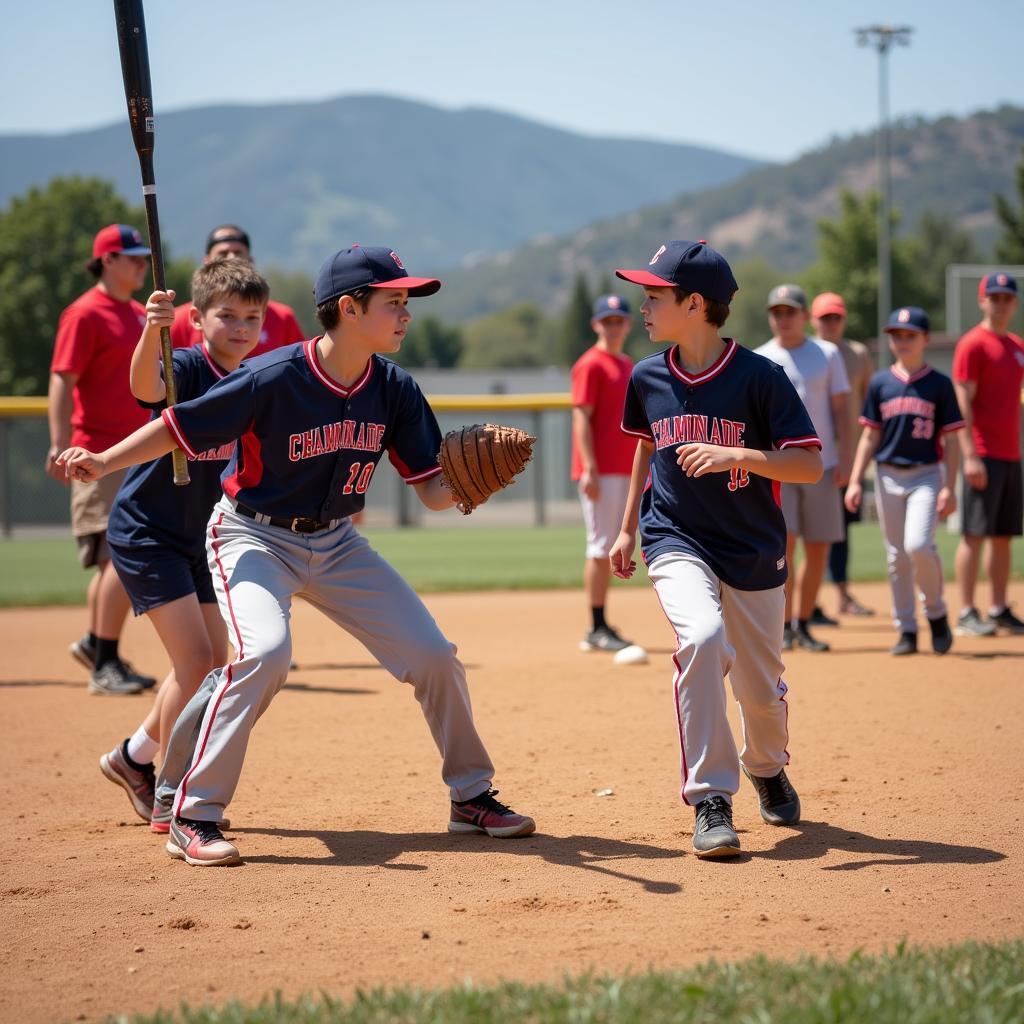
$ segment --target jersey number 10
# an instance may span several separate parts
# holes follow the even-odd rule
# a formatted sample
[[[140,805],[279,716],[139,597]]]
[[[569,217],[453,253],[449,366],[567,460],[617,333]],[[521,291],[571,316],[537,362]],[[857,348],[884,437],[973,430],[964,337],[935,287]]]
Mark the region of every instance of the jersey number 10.
[[[365,464],[353,463],[350,469],[348,480],[343,488],[343,494],[350,494],[354,492],[360,494],[365,493],[368,488],[376,463],[370,462]]]

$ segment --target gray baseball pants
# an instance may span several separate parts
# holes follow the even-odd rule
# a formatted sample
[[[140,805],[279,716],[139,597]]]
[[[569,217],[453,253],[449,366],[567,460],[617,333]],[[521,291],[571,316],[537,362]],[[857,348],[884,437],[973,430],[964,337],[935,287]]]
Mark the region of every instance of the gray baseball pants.
[[[784,620],[784,587],[755,591],[741,591],[722,582],[701,558],[682,552],[673,552],[655,558],[647,569],[664,611],[676,635],[674,701],[681,748],[682,799],[691,806],[713,795],[730,800],[739,787],[741,763],[754,776],[773,777],[788,763],[788,712],[781,654]],[[724,681],[727,675],[739,706],[744,748],[738,753],[728,721]]]
[[[937,464],[907,467],[877,464],[876,491],[878,516],[882,526],[887,557],[888,575],[893,598],[893,622],[901,632],[917,633],[915,583],[920,592],[926,616],[930,621],[948,613],[943,594],[943,570],[935,538],[938,519],[937,498],[943,483],[943,468]]]
[[[219,603],[236,655],[234,662],[209,674],[175,725],[160,782],[159,798],[179,779],[173,813],[185,818],[219,821],[237,786],[251,729],[285,681],[291,660],[290,609],[292,596],[300,595],[361,642],[393,677],[411,685],[442,757],[441,773],[453,800],[467,800],[489,789],[494,769],[475,727],[463,665],[416,593],[345,519],[336,528],[307,536],[256,522],[236,513],[226,497],[215,507],[208,529],[207,548]]]

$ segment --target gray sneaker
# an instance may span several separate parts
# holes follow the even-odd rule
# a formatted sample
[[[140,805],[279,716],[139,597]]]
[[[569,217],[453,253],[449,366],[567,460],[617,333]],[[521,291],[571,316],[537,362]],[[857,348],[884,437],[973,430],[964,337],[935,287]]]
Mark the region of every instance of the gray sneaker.
[[[83,637],[69,645],[68,651],[71,656],[85,668],[91,673],[95,666],[95,657],[96,651],[95,646],[91,643],[88,635],[84,635]]]
[[[713,796],[704,799],[695,807],[695,823],[693,835],[693,850],[699,858],[716,858],[736,856],[740,853],[740,843],[732,822],[732,806],[723,796]]]
[[[116,659],[105,664],[102,668],[93,670],[90,678],[89,692],[96,694],[122,695],[139,694],[144,688],[142,684],[127,673],[124,663]]]
[[[780,770],[774,777],[760,777],[752,774],[744,768],[743,772],[753,785],[758,795],[761,816],[766,823],[774,825],[794,825],[799,822],[801,809],[799,798],[788,779],[785,770]]]
[[[129,762],[127,756],[127,740],[110,752],[102,756],[99,763],[103,775],[110,781],[124,789],[137,815],[145,821],[151,821],[155,791],[155,773],[153,763],[136,768]]]
[[[598,650],[616,652],[631,646],[631,642],[622,638],[619,634],[610,627],[605,626],[588,633],[578,647],[583,651],[589,651]]]
[[[962,610],[958,618],[955,630],[956,635],[973,637],[992,636],[996,634],[997,630],[995,623],[983,620],[976,609],[972,606]]]

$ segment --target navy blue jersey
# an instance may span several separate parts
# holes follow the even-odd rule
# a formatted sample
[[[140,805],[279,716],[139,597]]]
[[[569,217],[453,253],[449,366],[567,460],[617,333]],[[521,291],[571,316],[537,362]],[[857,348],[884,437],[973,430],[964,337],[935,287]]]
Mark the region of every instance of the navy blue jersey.
[[[407,484],[415,483],[440,473],[437,457],[442,437],[433,413],[412,376],[391,361],[377,355],[371,356],[361,377],[348,388],[332,380],[320,364],[314,338],[250,360],[202,396],[163,411],[164,421],[187,455],[238,438],[238,447],[222,478],[224,493],[261,514],[291,518],[306,517],[325,522],[354,514],[363,508],[367,489],[384,451]]]
[[[677,462],[676,447],[689,441],[765,450],[795,447],[822,447],[806,410],[783,368],[727,339],[725,351],[715,364],[698,375],[688,374],[679,363],[676,345],[643,359],[634,368],[627,393],[623,418],[623,430],[655,444],[649,481],[642,498],[640,521],[642,553],[646,563],[670,551],[684,551],[701,558],[726,584],[740,590],[761,590],[781,586],[786,580],[786,529],[779,501],[779,484],[764,477],[739,470],[688,478]]]
[[[894,364],[890,369],[875,373],[869,383],[860,423],[882,431],[881,441],[875,457],[878,462],[902,466],[933,464],[942,459],[944,434],[962,429],[965,425],[950,378],[926,365],[911,376]]]
[[[213,506],[221,495],[221,474],[234,452],[234,438],[198,451],[188,451],[190,483],[187,487],[174,486],[171,454],[130,469],[113,503],[108,521],[107,534],[113,542],[123,545],[168,544],[183,551],[200,553],[204,550],[206,528]],[[179,402],[194,399],[206,393],[227,374],[209,357],[204,344],[192,348],[174,350],[173,355],[174,378]],[[154,419],[166,403],[139,403],[145,407],[154,409]]]

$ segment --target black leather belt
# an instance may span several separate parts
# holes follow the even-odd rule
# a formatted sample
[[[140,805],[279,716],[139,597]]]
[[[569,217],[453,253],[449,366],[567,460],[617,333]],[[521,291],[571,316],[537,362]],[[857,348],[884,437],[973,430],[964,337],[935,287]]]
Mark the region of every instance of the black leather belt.
[[[334,528],[342,522],[340,518],[325,523],[309,517],[297,517],[293,518],[270,516],[256,511],[240,503],[235,503],[235,511],[244,516],[265,525],[270,525],[288,530],[298,534],[310,534]]]

